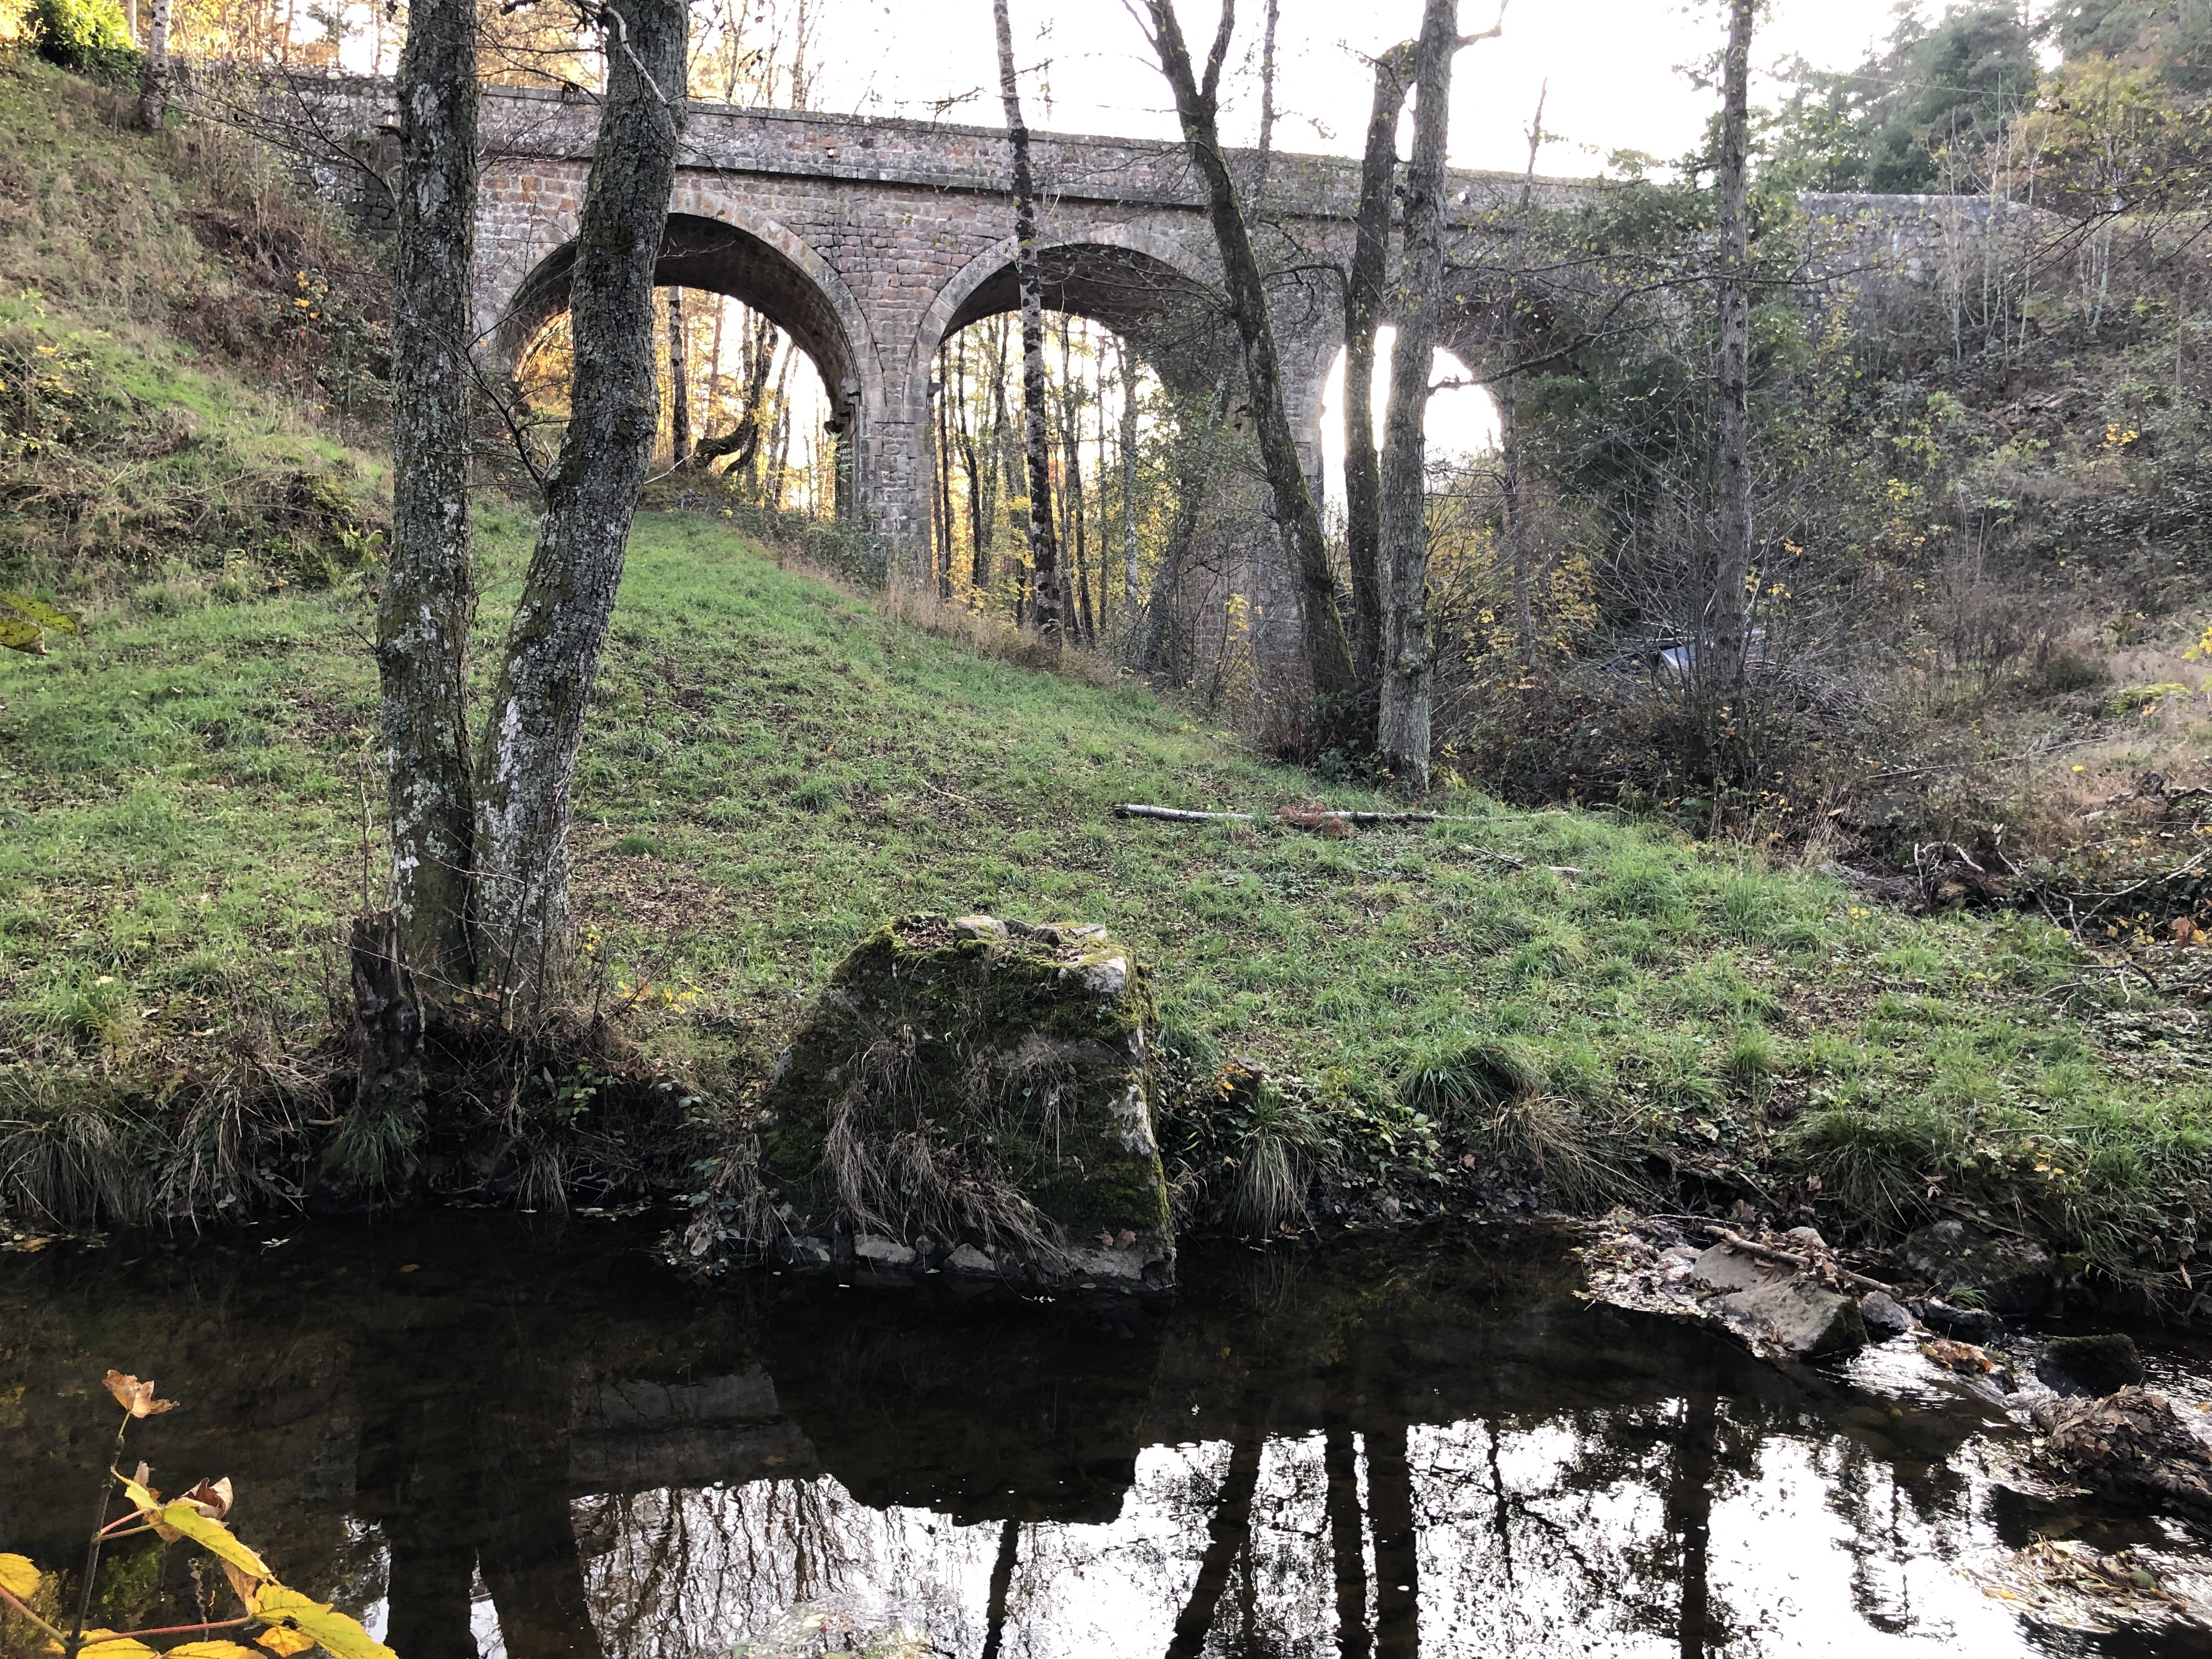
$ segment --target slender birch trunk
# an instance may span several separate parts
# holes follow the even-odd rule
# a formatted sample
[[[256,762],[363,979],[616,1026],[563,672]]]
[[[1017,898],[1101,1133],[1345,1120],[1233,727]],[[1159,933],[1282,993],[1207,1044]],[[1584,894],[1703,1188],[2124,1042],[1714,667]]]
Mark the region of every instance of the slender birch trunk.
[[[1415,136],[1405,188],[1404,224],[1382,476],[1380,565],[1382,608],[1376,748],[1386,766],[1412,790],[1426,790],[1429,781],[1432,659],[1426,604],[1427,531],[1424,424],[1437,326],[1443,268],[1443,210],[1451,71],[1457,44],[1457,0],[1428,0],[1415,55]]]
[[[1222,262],[1226,297],[1243,345],[1248,402],[1257,427],[1263,465],[1299,581],[1304,649],[1314,693],[1311,728],[1316,748],[1354,746],[1358,739],[1358,680],[1335,592],[1317,505],[1305,475],[1289,416],[1264,280],[1218,131],[1218,88],[1234,25],[1233,3],[1225,0],[1202,77],[1193,64],[1171,0],[1146,0],[1152,46],[1172,89],[1187,145],[1206,190],[1209,216]]]
[[[171,70],[169,40],[172,0],[153,0],[148,37],[146,61],[142,72],[138,117],[140,125],[149,131],[159,131],[165,120]]]
[[[1747,663],[1751,541],[1748,381],[1749,325],[1748,186],[1748,66],[1755,0],[1731,0],[1730,34],[1723,61],[1723,113],[1718,171],[1722,248],[1719,281],[1718,426],[1715,480],[1717,553],[1712,603],[1711,674],[1699,676],[1724,696],[1742,685]]]
[[[508,997],[541,995],[567,938],[567,841],[571,789],[590,691],[623,568],[635,496],[650,464],[659,424],[653,334],[653,270],[663,240],[684,109],[686,18],[683,0],[609,0],[604,9],[608,87],[580,219],[570,301],[574,357],[569,427],[545,489],[546,507],[489,714],[477,770],[476,922],[479,969]]]
[[[1028,131],[1022,113],[1016,76],[1007,0],[994,0],[1001,94],[1012,158],[1017,244],[1017,272],[1022,321],[1024,448],[1030,504],[1029,526],[1033,617],[1037,632],[1047,642],[1057,642],[1062,626],[1060,582],[1053,517],[1047,420],[1047,393],[1034,185]]]
[[[398,68],[400,167],[393,351],[394,455],[392,536],[377,622],[380,742],[384,750],[393,853],[390,895],[402,957],[431,997],[473,984],[475,967],[468,928],[473,821],[465,651],[474,605],[469,459],[469,360],[477,169],[477,13],[472,0],[415,0]],[[155,32],[164,31],[168,0],[156,0]]]

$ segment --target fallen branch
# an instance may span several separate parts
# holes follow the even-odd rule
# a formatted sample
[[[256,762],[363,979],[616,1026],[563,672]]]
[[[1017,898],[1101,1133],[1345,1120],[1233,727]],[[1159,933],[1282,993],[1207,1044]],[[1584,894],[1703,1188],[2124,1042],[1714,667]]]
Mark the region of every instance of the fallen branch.
[[[1470,818],[1446,819],[1432,812],[1416,811],[1389,812],[1334,809],[1285,807],[1273,816],[1280,821],[1308,829],[1333,819],[1355,825],[1485,821]],[[1176,822],[1258,821],[1258,815],[1241,812],[1210,812],[1139,804],[1123,804],[1112,806],[1109,815],[1116,817],[1155,819]]]
[[[1899,1294],[1894,1286],[1846,1269],[1831,1257],[1815,1261],[1813,1257],[1751,1242],[1726,1227],[1709,1224],[1705,1231],[1731,1248],[1759,1259],[1812,1273],[1828,1272],[1846,1284],[1863,1291],[1883,1292],[1894,1297]]]
[[[1254,822],[1255,815],[1238,812],[1212,812],[1193,811],[1139,804],[1123,804],[1112,806],[1109,816],[1124,818],[1146,818],[1177,822],[1203,822],[1223,821]]]

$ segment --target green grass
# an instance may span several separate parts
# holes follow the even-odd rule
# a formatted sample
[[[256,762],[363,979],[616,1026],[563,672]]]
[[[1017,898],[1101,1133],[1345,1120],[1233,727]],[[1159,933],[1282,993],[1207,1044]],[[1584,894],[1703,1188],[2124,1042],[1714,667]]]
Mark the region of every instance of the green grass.
[[[927,908],[1106,921],[1155,964],[1176,1073],[1169,1143],[1190,1159],[1272,1147],[1245,1206],[1274,1215],[1292,1166],[1435,1193],[1462,1179],[1463,1154],[1504,1161],[1585,1205],[1656,1189],[1835,1200],[1887,1226],[1956,1207],[2033,1228],[2122,1271],[2166,1270],[2192,1250],[2212,1170],[2212,1079],[2186,1047],[2186,1015],[2124,1007],[2058,931],[2027,915],[1908,918],[1871,908],[1832,881],[1616,813],[1513,811],[1470,792],[1448,798],[1460,821],[1326,840],[1265,821],[1319,786],[1143,691],[1040,674],[936,637],[768,558],[717,520],[655,512],[641,516],[579,772],[574,866],[593,957],[617,980],[688,989],[641,1029],[665,1052],[750,1065],[852,943],[890,914]],[[339,439],[331,412],[374,356],[374,331],[336,289],[301,308],[284,246],[323,250],[336,282],[353,254],[210,134],[130,134],[105,96],[40,65],[0,61],[0,576],[83,611],[91,627],[39,660],[0,653],[0,1175],[34,1152],[52,1191],[153,1183],[115,1164],[208,1134],[211,1099],[262,1110],[252,1076],[330,1036],[338,934],[377,862],[368,582],[337,568],[340,524],[314,495],[332,477],[373,507],[385,465]],[[528,552],[530,514],[494,501],[482,512],[486,581],[477,659],[489,661]],[[1267,1116],[1231,1123],[1197,1086],[1239,1055],[1282,1080]],[[1256,811],[1259,824],[1193,827],[1109,819],[1119,800]],[[398,1155],[364,1127],[340,1150],[371,1176]],[[210,252],[192,227],[209,210],[258,258]],[[1340,789],[1337,805],[1397,804]]]
[[[2077,953],[2047,925],[2021,916],[1910,918],[1870,909],[1835,883],[1613,814],[1515,811],[1470,793],[1449,800],[1461,821],[1328,839],[1268,824],[1190,827],[1110,819],[1120,800],[1271,813],[1317,787],[1139,689],[1094,686],[980,657],[775,562],[705,517],[641,514],[578,775],[575,877],[581,912],[620,977],[699,988],[692,1015],[666,1019],[654,1040],[697,1054],[733,1022],[783,1021],[854,942],[890,915],[925,908],[1108,922],[1158,966],[1164,1017],[1203,1054],[1239,1054],[1298,1077],[1320,1105],[1386,1124],[1418,1110],[1445,1143],[1609,1151],[1607,1177],[1657,1148],[1680,1169],[1780,1192],[1811,1174],[1856,1206],[1901,1220],[1929,1210],[1929,1185],[2113,1242],[2193,1193],[2206,1168],[2206,1081],[2160,1044],[2115,1045],[2094,1002],[2073,1019],[2046,994],[2081,976]],[[359,903],[372,682],[364,591],[356,583],[161,612],[128,603],[46,659],[0,662],[0,1052],[16,1068],[121,1067],[191,1048],[250,983],[312,1023],[338,926]],[[478,654],[488,659],[528,550],[529,514],[500,504],[481,514],[489,582]],[[1383,806],[1383,798],[1335,791],[1334,804]],[[1394,1169],[1435,1170],[1435,1148]]]

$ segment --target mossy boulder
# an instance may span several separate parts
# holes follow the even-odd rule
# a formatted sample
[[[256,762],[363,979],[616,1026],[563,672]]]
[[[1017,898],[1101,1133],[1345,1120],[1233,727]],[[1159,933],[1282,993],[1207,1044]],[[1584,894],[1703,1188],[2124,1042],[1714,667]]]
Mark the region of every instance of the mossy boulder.
[[[920,915],[890,922],[856,946],[840,965],[781,1062],[758,1115],[761,1243],[792,1262],[884,1278],[928,1273],[1115,1290],[1163,1290],[1173,1282],[1174,1252],[1166,1186],[1152,1118],[1154,1006],[1146,969],[1101,927]]]

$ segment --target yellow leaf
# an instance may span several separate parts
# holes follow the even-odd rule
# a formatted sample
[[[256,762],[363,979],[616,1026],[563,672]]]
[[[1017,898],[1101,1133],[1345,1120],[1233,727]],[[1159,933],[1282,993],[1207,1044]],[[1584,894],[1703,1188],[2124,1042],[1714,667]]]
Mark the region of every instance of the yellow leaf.
[[[131,1638],[118,1638],[88,1644],[79,1649],[79,1659],[156,1659],[155,1651],[144,1643]]]
[[[36,1594],[41,1582],[42,1575],[35,1565],[23,1555],[0,1553],[0,1587],[20,1600],[27,1601]]]
[[[260,1659],[250,1649],[238,1643],[221,1640],[209,1640],[186,1644],[167,1650],[163,1659]]]
[[[163,1507],[157,1522],[194,1540],[219,1558],[258,1578],[267,1579],[273,1576],[260,1557],[241,1542],[222,1523],[202,1513],[194,1503],[179,1499]]]
[[[311,1638],[291,1628],[281,1626],[273,1627],[260,1633],[255,1639],[259,1645],[276,1655],[287,1656],[305,1651],[313,1647],[314,1644]]]
[[[125,1489],[126,1494],[134,1507],[143,1515],[153,1518],[162,1506],[159,1495],[135,1480],[118,1474],[117,1477]]]
[[[397,1659],[392,1650],[374,1640],[356,1620],[296,1591],[270,1583],[256,1595],[255,1617],[290,1625],[340,1659]]]

